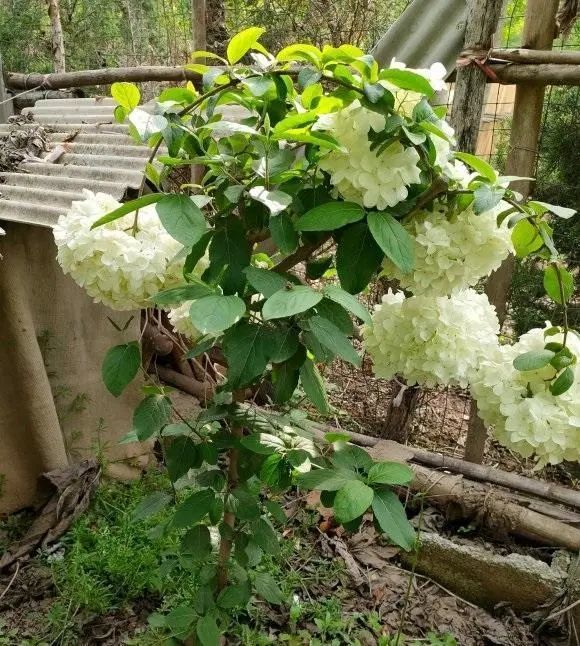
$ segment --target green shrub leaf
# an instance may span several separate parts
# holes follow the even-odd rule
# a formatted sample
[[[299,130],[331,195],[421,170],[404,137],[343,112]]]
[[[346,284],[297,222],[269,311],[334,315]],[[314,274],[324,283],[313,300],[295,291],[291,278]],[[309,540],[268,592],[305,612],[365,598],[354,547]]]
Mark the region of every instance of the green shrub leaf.
[[[392,542],[406,550],[411,550],[415,544],[416,536],[414,531],[408,520],[404,509],[397,496],[390,489],[384,489],[375,492],[372,502],[372,508],[375,519],[380,528],[389,538]]]
[[[369,228],[376,242],[388,258],[404,273],[408,273],[413,269],[414,261],[413,240],[409,234],[399,222],[391,215],[387,213],[374,211],[368,214],[367,220]]]
[[[350,522],[363,515],[371,505],[374,495],[373,490],[362,482],[358,480],[348,481],[342,488],[337,491],[333,506],[337,520],[342,524]]]
[[[132,342],[115,346],[109,350],[105,356],[102,366],[102,379],[108,391],[116,397],[120,396],[123,391],[135,377],[139,370],[141,363],[141,356],[138,342]]]
[[[337,229],[349,224],[362,220],[365,214],[364,210],[360,205],[350,202],[344,202],[330,201],[315,207],[311,209],[298,218],[295,224],[297,230],[302,231],[329,231]]]

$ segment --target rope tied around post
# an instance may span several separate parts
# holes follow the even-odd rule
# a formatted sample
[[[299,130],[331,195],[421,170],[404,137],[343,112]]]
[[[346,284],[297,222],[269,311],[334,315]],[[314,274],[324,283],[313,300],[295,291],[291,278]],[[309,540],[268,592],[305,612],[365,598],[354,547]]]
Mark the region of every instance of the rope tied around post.
[[[493,69],[487,64],[491,60],[490,55],[491,49],[482,50],[474,48],[470,48],[462,51],[456,62],[457,68],[465,68],[474,65],[479,68],[488,79],[495,83],[502,83]]]

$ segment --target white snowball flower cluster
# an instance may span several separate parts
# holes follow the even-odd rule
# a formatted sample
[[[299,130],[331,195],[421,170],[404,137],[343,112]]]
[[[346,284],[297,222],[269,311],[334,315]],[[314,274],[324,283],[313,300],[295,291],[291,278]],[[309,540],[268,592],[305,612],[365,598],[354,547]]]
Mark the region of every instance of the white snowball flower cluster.
[[[193,324],[190,317],[190,310],[191,306],[194,301],[189,300],[184,302],[177,307],[173,308],[168,311],[168,318],[175,332],[181,334],[191,340],[195,340],[200,337],[200,334]]]
[[[404,225],[413,239],[415,262],[413,272],[403,273],[388,260],[385,264],[388,274],[398,279],[401,286],[415,294],[446,295],[466,287],[475,285],[480,279],[487,276],[500,265],[513,250],[510,231],[507,226],[507,221],[497,227],[497,215],[508,206],[501,202],[496,208],[476,215],[471,207],[451,219],[444,204],[437,205],[432,211],[422,211]]]
[[[60,217],[53,233],[58,250],[57,259],[64,272],[69,274],[97,302],[101,302],[116,310],[130,310],[150,306],[149,298],[161,290],[175,285],[182,281],[182,261],[175,258],[184,247],[165,231],[160,222],[153,205],[139,209],[138,232],[132,236],[133,213],[91,230],[91,226],[97,219],[121,206],[111,195],[83,190],[85,200],[73,202],[68,212]]]
[[[419,154],[413,147],[406,148],[398,141],[391,144],[377,156],[377,150],[371,150],[371,142],[368,136],[371,129],[377,133],[385,129],[385,116],[362,107],[359,102],[355,101],[341,111],[321,116],[315,125],[315,129],[329,131],[337,140],[344,149],[329,152],[320,162],[319,167],[330,175],[330,179],[338,194],[347,201],[353,201],[366,207],[380,210],[394,206],[407,198],[409,184],[420,183]]]
[[[406,298],[402,292],[393,293],[390,289],[372,315],[372,326],[365,326],[363,332],[366,348],[373,359],[375,374],[388,379],[398,374],[403,376],[409,384],[420,384],[431,388],[438,384],[466,386],[483,358],[496,348],[499,325],[495,311],[486,296],[469,289],[448,296],[419,295]]]
[[[549,392],[549,381],[555,374],[555,370],[550,366],[534,371],[520,372],[513,367],[513,361],[517,356],[526,352],[543,350],[546,341],[543,329],[535,328],[522,336],[516,344],[498,347],[495,353],[484,359],[471,384],[471,392],[477,403],[479,415],[487,425],[493,426],[495,435],[499,442],[526,457],[535,455],[539,466],[558,463],[563,460],[580,461],[580,368],[577,363],[571,367],[575,374],[575,382],[569,390],[556,397]],[[573,332],[568,335],[567,346],[576,356],[580,356],[580,338]],[[549,341],[562,342],[563,334],[549,337]]]

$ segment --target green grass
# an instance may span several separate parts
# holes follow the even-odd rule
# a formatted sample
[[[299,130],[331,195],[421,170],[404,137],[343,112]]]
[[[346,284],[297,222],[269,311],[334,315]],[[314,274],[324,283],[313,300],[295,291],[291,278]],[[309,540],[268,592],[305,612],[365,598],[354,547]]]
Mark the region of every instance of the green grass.
[[[157,472],[129,484],[107,483],[99,488],[87,513],[77,521],[62,540],[61,557],[40,555],[41,564],[51,568],[57,594],[45,615],[29,622],[26,630],[0,623],[0,646],[44,646],[50,644],[73,646],[83,643],[83,625],[95,618],[121,613],[129,607],[145,604],[149,621],[124,642],[130,646],[152,646],[178,644],[165,625],[171,624],[171,611],[180,606],[192,607],[198,583],[198,572],[180,559],[176,548],[179,536],[158,531],[171,514],[170,510],[162,511],[150,518],[137,522],[133,518],[133,511],[143,499],[154,491],[171,491],[168,479]],[[381,646],[394,646],[392,638],[383,636],[381,623],[375,613],[343,612],[343,603],[349,595],[347,574],[342,560],[324,557],[314,543],[310,529],[318,520],[315,512],[301,511],[301,521],[292,523],[292,533],[281,544],[281,554],[275,560],[267,556],[259,566],[275,578],[288,602],[287,608],[280,611],[258,600],[252,600],[245,610],[232,614],[228,634],[233,643],[256,646],[278,643],[293,645],[356,645],[368,643],[371,636]],[[2,529],[6,540],[20,533],[26,516],[3,522]],[[269,636],[273,614],[285,623],[276,639]],[[427,643],[442,646],[452,646],[455,641],[431,641],[427,638],[419,641],[401,641],[399,645]],[[30,624],[39,633],[31,635]]]

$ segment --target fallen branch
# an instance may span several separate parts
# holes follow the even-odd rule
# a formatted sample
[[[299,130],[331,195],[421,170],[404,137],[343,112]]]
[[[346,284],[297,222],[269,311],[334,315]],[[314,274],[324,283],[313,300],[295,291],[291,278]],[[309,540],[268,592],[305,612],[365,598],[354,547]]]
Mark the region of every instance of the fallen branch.
[[[464,475],[473,480],[490,483],[542,498],[551,502],[563,504],[580,509],[580,492],[557,484],[544,482],[536,480],[488,466],[476,464],[441,454],[414,447],[392,442],[394,450],[399,450],[408,453],[408,460],[432,467],[442,468],[452,472]],[[366,447],[373,447],[384,440],[358,433],[347,431],[354,443]],[[336,431],[336,429],[319,424],[313,425],[324,432]]]

